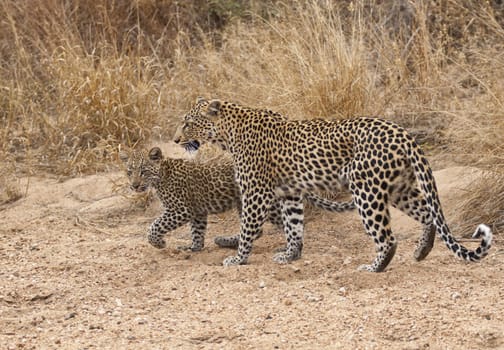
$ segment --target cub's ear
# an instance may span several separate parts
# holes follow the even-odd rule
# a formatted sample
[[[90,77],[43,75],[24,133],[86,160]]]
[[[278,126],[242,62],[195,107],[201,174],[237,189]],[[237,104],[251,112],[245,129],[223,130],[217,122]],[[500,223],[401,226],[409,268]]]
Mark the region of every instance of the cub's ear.
[[[207,113],[208,116],[213,117],[217,116],[221,108],[221,106],[222,104],[220,100],[216,99],[209,101],[209,103]]]
[[[196,104],[199,104],[207,101],[204,97],[198,96],[196,99]]]
[[[149,154],[148,155],[150,160],[155,161],[159,161],[163,159],[163,155],[161,149],[158,147],[153,147],[149,152]]]
[[[129,158],[129,156],[128,152],[127,152],[123,150],[121,150],[118,154],[119,158],[122,162],[127,163]]]

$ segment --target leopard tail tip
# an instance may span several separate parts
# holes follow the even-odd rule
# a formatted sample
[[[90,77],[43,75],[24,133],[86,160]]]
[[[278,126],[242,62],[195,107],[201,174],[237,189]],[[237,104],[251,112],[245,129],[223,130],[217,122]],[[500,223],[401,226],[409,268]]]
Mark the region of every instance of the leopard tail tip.
[[[471,236],[474,238],[478,238],[482,236],[483,236],[482,243],[485,247],[489,248],[491,246],[493,235],[491,230],[488,226],[484,224],[480,224],[476,229],[473,235]]]

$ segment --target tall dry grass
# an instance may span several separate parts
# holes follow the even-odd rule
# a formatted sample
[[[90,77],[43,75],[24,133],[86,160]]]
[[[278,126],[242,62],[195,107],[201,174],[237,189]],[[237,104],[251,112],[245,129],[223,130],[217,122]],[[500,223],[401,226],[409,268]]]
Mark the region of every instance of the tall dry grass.
[[[161,130],[157,122],[168,102],[163,100],[163,94],[170,94],[164,79],[170,71],[172,58],[180,48],[178,36],[185,37],[184,31],[197,24],[203,29],[220,28],[226,21],[227,12],[236,10],[232,2],[210,3],[203,1],[186,2],[170,1],[141,1],[133,2],[101,0],[79,0],[9,1],[0,2],[1,19],[0,24],[0,122],[1,130],[0,149],[6,157],[15,153],[17,159],[25,158],[25,171],[43,169],[56,174],[70,175],[105,169],[120,144],[132,145],[148,140],[153,131]],[[197,36],[193,36],[189,42],[197,41]]]
[[[120,145],[133,146],[151,141],[155,137],[169,138],[178,118],[198,95],[235,100],[245,104],[275,109],[293,118],[333,117],[344,118],[356,115],[381,115],[399,122],[409,128],[429,152],[444,155],[444,159],[482,167],[501,177],[504,122],[503,112],[504,20],[503,4],[473,0],[411,1],[307,1],[288,2],[249,0],[176,1],[60,0],[25,1],[4,0],[0,5],[0,152],[10,174],[47,172],[60,175],[72,175],[103,170],[111,166]],[[468,208],[474,208],[474,200],[483,202],[487,197],[481,187],[476,186],[473,202]],[[488,188],[502,194],[501,182],[487,179]],[[496,221],[504,204],[499,200],[492,220]]]

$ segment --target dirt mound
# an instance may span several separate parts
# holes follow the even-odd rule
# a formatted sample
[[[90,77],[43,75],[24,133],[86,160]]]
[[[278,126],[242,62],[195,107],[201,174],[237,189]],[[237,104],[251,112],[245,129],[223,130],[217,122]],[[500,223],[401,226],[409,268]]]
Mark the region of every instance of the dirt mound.
[[[235,213],[211,216],[205,248],[201,253],[179,252],[173,248],[190,240],[187,225],[177,230],[167,238],[169,249],[157,250],[148,245],[145,238],[147,227],[161,209],[156,199],[146,210],[136,206],[123,189],[125,178],[121,172],[72,179],[64,182],[35,178],[29,179],[27,195],[18,201],[0,207],[0,256],[2,262],[0,292],[0,347],[8,349],[68,348],[83,349],[133,348],[138,349],[208,349],[367,348],[414,349],[504,348],[504,257],[502,243],[497,238],[489,256],[480,263],[470,264],[458,261],[439,240],[425,261],[418,263],[412,259],[415,241],[420,235],[420,226],[399,212],[393,211],[393,228],[399,240],[398,250],[386,273],[374,274],[355,271],[358,265],[370,262],[374,256],[374,245],[365,234],[356,213],[333,214],[321,213],[307,224],[303,259],[282,267],[271,260],[274,248],[283,244],[283,236],[271,226],[266,226],[266,235],[256,243],[248,265],[230,268],[221,267],[222,260],[234,251],[217,248],[212,242],[213,236],[238,232],[238,220]],[[435,172],[446,216],[450,218],[456,203],[480,173],[472,168],[457,167]],[[460,232],[452,225],[455,235],[459,237],[467,232]],[[465,241],[469,247],[478,244]]]

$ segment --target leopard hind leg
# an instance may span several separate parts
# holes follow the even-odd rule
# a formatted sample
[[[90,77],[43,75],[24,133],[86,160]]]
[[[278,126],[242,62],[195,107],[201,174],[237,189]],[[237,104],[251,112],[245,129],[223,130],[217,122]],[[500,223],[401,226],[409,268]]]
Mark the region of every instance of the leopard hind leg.
[[[185,245],[177,247],[177,249],[182,250],[189,250],[194,252],[201,251],[204,246],[205,235],[207,224],[207,218],[206,214],[201,216],[195,217],[190,220],[191,230],[191,238],[192,240],[191,245]]]
[[[388,266],[396,252],[397,242],[395,238],[392,234],[390,223],[390,215],[388,205],[388,193],[387,184],[368,178],[369,179],[352,179],[350,182],[350,189],[352,193],[354,202],[357,208],[363,224],[368,235],[371,236],[375,244],[375,248],[377,254],[372,264],[359,266],[358,270],[374,272],[381,272]]]
[[[433,223],[431,214],[424,197],[420,190],[414,186],[415,182],[414,174],[412,172],[409,177],[409,181],[396,186],[391,196],[391,200],[392,206],[400,210],[408,216],[422,224],[422,233],[418,241],[417,247],[415,248],[414,255],[415,260],[418,261],[425,259],[432,249],[434,244],[436,229]]]

